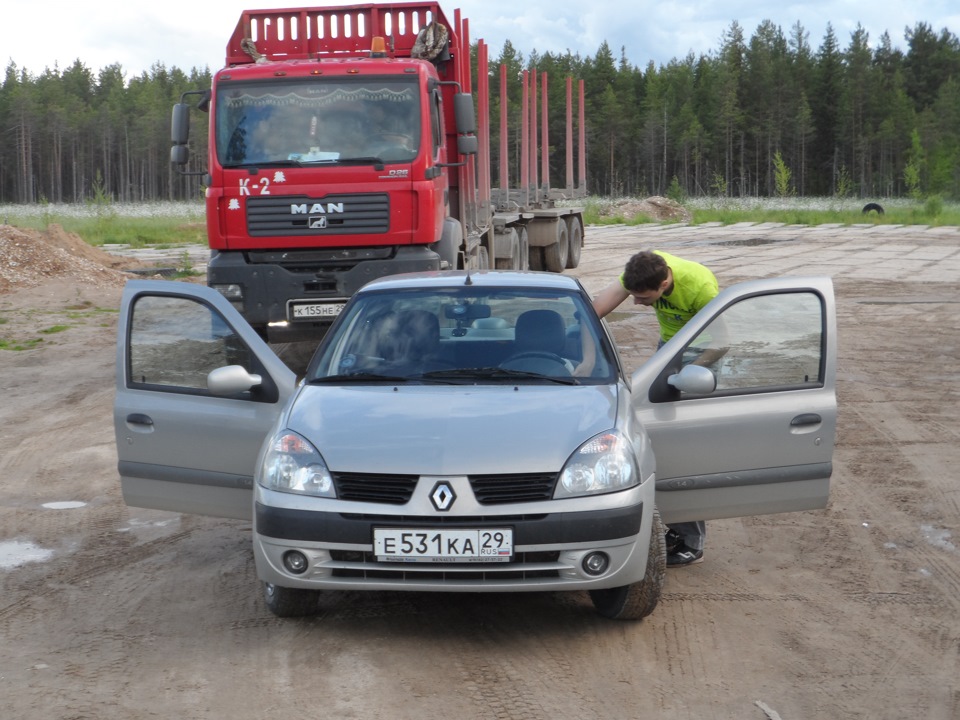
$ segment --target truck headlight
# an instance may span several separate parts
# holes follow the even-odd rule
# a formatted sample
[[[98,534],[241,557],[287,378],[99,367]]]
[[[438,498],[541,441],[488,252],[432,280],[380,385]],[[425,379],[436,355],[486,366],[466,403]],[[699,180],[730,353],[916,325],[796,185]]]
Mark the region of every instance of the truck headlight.
[[[305,438],[289,430],[284,430],[274,437],[263,459],[260,476],[260,484],[271,490],[314,496],[336,498],[336,493],[332,477],[320,454]]]
[[[561,472],[554,497],[559,498],[616,492],[637,485],[640,481],[638,469],[631,445],[621,433],[614,431],[609,431],[593,437],[578,448],[569,458]]]

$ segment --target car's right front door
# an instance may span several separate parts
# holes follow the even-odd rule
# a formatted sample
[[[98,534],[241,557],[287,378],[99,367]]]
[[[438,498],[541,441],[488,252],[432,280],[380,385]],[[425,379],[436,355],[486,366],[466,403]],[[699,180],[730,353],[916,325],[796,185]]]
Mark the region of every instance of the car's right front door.
[[[633,375],[633,411],[650,436],[656,460],[657,504],[666,523],[824,508],[828,499],[836,425],[836,320],[832,281],[825,277],[758,280],[734,286],[722,292]],[[718,379],[715,391],[692,386],[686,391],[676,388],[677,375],[683,366],[702,362]]]

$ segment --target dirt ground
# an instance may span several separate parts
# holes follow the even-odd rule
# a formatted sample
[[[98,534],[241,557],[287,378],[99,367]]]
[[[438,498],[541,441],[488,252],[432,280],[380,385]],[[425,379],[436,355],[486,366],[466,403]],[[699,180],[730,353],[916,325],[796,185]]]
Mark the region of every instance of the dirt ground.
[[[116,311],[130,262],[86,251],[61,232],[60,256],[47,236],[0,227],[0,718],[134,720],[153,718],[553,719],[628,718],[800,720],[835,718],[950,720],[960,717],[960,372],[960,231],[843,229],[629,228],[589,228],[579,276],[592,293],[607,283],[636,248],[655,246],[712,266],[723,285],[754,277],[800,273],[833,275],[838,298],[840,415],[830,506],[822,511],[709,522],[705,563],[668,572],[662,604],[639,624],[608,621],[595,615],[586,596],[575,594],[338,593],[326,596],[319,616],[300,620],[276,620],[263,604],[254,571],[249,524],[127,508],[120,497],[112,421]],[[635,367],[647,357],[657,337],[650,311],[625,306],[609,319],[628,365]]]

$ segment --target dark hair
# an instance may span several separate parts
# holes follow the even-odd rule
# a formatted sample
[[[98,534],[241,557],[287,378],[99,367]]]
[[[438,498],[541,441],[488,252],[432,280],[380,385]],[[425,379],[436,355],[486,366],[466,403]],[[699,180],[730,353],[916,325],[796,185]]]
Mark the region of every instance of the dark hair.
[[[668,278],[668,267],[665,260],[661,256],[649,251],[641,251],[632,256],[627,262],[623,276],[623,287],[629,291],[640,292],[648,290],[656,290]]]

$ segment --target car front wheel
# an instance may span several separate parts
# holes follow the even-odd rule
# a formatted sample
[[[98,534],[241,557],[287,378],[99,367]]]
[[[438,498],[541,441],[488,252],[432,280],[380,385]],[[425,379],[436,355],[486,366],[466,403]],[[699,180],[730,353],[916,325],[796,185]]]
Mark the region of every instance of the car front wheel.
[[[264,591],[264,598],[267,606],[273,614],[279,617],[300,617],[313,614],[317,611],[319,598],[319,591],[280,587],[267,582],[263,583]]]
[[[608,618],[620,620],[639,620],[649,615],[656,608],[662,593],[666,569],[666,554],[665,529],[658,509],[654,508],[652,527],[645,576],[641,581],[630,585],[614,588],[589,591],[590,597],[598,614]]]

